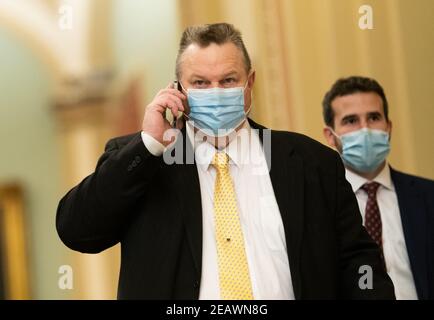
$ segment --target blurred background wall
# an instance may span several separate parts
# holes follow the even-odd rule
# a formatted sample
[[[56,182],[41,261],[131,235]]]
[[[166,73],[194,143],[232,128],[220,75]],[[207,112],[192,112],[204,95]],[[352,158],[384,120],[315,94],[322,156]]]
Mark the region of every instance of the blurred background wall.
[[[390,162],[397,169],[434,179],[434,130],[432,125],[434,110],[432,94],[434,87],[434,2],[430,0],[206,0],[0,0],[0,187],[18,184],[23,191],[23,238],[26,255],[26,270],[29,280],[28,291],[18,293],[10,289],[6,278],[5,298],[61,299],[115,299],[119,262],[119,248],[115,247],[97,255],[85,255],[72,252],[61,243],[55,231],[55,212],[60,197],[92,171],[108,137],[139,131],[144,107],[156,93],[173,79],[175,58],[179,39],[185,25],[229,21],[241,30],[257,71],[252,118],[269,127],[300,132],[324,142],[322,131],[321,99],[336,79],[343,76],[360,75],[375,77],[383,86],[390,103],[390,116],[394,124]],[[359,29],[359,6],[368,4],[373,8],[374,30]],[[60,289],[58,282],[62,276],[58,268],[64,265],[71,266],[73,271],[73,289]],[[4,263],[6,269],[14,267]]]

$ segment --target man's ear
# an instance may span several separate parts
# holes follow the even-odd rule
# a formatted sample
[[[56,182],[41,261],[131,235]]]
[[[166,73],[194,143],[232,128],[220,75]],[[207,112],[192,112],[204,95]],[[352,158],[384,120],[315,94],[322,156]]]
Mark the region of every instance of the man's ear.
[[[392,132],[392,121],[389,120],[388,123],[389,140],[391,140]]]
[[[334,135],[329,127],[324,127],[323,130],[323,134],[326,140],[329,145],[330,146],[336,149],[337,149],[335,136]]]
[[[252,89],[255,81],[256,76],[256,72],[254,69],[251,73],[250,77],[248,79],[248,88],[251,89]]]

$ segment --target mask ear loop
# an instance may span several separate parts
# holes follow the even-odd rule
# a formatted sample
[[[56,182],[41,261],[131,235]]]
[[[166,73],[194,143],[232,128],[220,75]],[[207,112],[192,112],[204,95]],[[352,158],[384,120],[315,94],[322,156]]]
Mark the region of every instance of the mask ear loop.
[[[243,91],[247,89],[249,81],[250,76],[254,73],[252,72],[252,71],[248,73],[250,74],[248,74],[246,83],[243,88]]]
[[[247,89],[249,81],[249,80],[248,78],[244,87],[243,86],[243,91],[245,91]]]
[[[331,131],[331,132],[333,135],[334,136],[339,140],[342,148],[343,148],[343,144],[342,141],[341,136],[337,135],[337,133],[329,126],[326,127]]]
[[[327,127],[335,137],[339,139],[341,142],[341,137],[338,135],[336,133],[330,126],[327,126]]]
[[[252,108],[252,103],[251,103],[249,108],[246,112],[245,110],[245,116],[247,117],[250,112]]]
[[[179,80],[179,85],[181,86],[183,93],[187,96],[188,96],[188,92],[187,91],[183,86],[181,82]],[[187,120],[190,120],[190,117],[184,112],[183,111],[183,115],[186,119],[187,117]]]
[[[187,91],[183,86],[181,82],[180,81],[178,82],[182,89],[183,93],[187,95]]]
[[[250,93],[250,101],[251,101],[249,109],[246,112],[245,110],[246,119],[248,115],[249,114],[252,108],[252,90]],[[245,85],[243,89],[243,95],[246,89],[247,89],[249,82],[249,78],[252,74],[252,72],[250,72],[247,78],[248,78]]]

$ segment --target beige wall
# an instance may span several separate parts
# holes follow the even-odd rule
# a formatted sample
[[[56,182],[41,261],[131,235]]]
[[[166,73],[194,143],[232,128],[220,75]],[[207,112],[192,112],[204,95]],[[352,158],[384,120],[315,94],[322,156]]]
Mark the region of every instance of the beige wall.
[[[434,85],[434,29],[433,25],[434,17],[434,1],[429,0],[415,1],[402,1],[400,13],[402,22],[401,31],[405,47],[403,55],[405,60],[406,72],[408,87],[410,118],[412,125],[412,139],[411,143],[414,144],[414,154],[416,165],[415,172],[434,179],[434,105],[433,93]],[[400,143],[396,139],[395,144]],[[414,3],[419,4],[414,7]]]
[[[183,24],[223,21],[234,23],[243,32],[257,70],[257,82],[255,92],[255,108],[252,114],[254,118],[273,128],[298,131],[326,143],[322,136],[322,126],[321,103],[323,95],[337,78],[357,74],[376,78],[384,87],[390,103],[390,113],[394,126],[390,161],[393,166],[402,170],[434,179],[434,130],[430,122],[434,119],[431,94],[434,82],[434,29],[431,24],[434,19],[434,1],[428,0],[409,1],[405,0],[267,0],[207,1],[210,10],[199,0],[180,0],[185,10],[199,5],[200,9],[195,13],[183,14]],[[361,30],[358,26],[359,15],[358,10],[362,4],[371,4],[374,14],[374,30]]]

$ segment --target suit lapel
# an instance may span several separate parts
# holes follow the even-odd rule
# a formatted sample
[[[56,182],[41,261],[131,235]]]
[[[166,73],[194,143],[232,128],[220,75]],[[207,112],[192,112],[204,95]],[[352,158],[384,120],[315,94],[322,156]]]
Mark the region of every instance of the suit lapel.
[[[175,177],[174,185],[177,186],[177,190],[173,190],[178,197],[179,211],[182,216],[188,241],[193,257],[194,263],[198,277],[200,280],[202,261],[202,214],[201,193],[199,179],[196,165],[194,162],[194,150],[186,134],[185,127],[182,131],[182,139],[178,139],[175,150],[175,159],[178,152],[182,152],[182,156],[176,159],[182,160],[182,163],[174,164],[172,173]]]
[[[428,277],[427,260],[428,248],[427,246],[428,236],[427,232],[428,220],[421,196],[414,187],[415,181],[411,178],[397,172],[391,168],[391,175],[395,188],[398,200],[405,241],[410,262],[413,275],[418,293],[420,299],[428,298]]]
[[[285,233],[285,237],[294,293],[296,299],[301,299],[300,253],[302,237],[303,223],[304,176],[302,159],[294,152],[291,145],[286,145],[278,140],[278,133],[271,131],[271,160],[267,165],[271,165],[270,176],[276,199],[281,215]],[[261,130],[260,138],[262,143],[264,141],[263,134],[263,130]],[[253,128],[256,124],[251,122]]]

